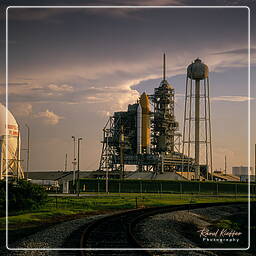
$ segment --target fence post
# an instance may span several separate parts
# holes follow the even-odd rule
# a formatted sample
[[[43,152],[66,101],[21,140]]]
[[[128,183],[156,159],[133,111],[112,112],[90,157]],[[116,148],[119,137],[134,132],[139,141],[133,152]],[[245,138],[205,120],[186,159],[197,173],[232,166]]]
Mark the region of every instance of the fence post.
[[[200,195],[201,189],[200,183],[201,184],[199,180],[199,191],[198,191]]]
[[[182,197],[182,183],[180,181],[180,200]]]
[[[237,182],[235,185],[235,197],[237,200]]]
[[[218,183],[216,183],[216,195],[218,195]]]

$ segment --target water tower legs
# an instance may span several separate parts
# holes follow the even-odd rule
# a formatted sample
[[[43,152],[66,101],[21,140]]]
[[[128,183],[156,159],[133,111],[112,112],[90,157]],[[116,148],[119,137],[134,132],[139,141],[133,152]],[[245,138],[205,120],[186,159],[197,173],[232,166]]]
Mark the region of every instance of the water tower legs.
[[[195,80],[195,166],[195,178],[198,179],[200,178],[200,165],[199,167],[200,161],[200,133],[199,135],[200,129],[200,80]]]

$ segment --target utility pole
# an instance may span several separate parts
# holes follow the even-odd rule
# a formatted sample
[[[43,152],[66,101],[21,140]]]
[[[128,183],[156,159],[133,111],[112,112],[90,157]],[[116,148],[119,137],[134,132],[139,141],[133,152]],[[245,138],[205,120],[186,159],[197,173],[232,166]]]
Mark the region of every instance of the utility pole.
[[[227,173],[227,167],[226,158],[226,154],[225,156],[225,167],[224,172],[226,176]]]
[[[28,181],[29,166],[30,150],[30,129],[28,125],[26,123],[25,125],[27,128],[27,161],[26,168],[27,166],[26,177]]]
[[[77,178],[77,196],[79,196],[80,190],[80,183],[79,185],[80,181],[80,176],[79,178],[80,172],[80,142],[82,139],[83,138],[78,138],[78,163]]]
[[[256,184],[256,143],[255,145],[255,154],[254,158],[255,156],[254,161],[254,166],[255,164],[254,169],[255,167],[254,171],[254,175],[255,182]]]
[[[67,152],[65,156],[65,161],[64,170],[66,173],[67,169]]]

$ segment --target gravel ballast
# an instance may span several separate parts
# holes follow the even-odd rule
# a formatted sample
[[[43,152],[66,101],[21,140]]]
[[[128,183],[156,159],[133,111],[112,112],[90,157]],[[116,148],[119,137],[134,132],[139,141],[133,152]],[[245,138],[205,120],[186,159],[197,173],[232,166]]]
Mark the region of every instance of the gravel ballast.
[[[32,235],[27,236],[27,237],[9,245],[9,247],[14,249],[17,248],[62,248],[65,240],[74,231],[94,220],[109,215],[107,214],[103,214],[101,215],[93,216],[64,222],[38,232]],[[59,251],[55,250],[9,250],[8,253],[5,249],[0,250],[0,255],[21,256],[38,256],[36,255],[42,256],[46,255],[53,256],[59,255]]]
[[[225,217],[233,215],[235,213],[243,211],[247,213],[247,205],[228,206],[208,207],[206,208],[172,212],[152,216],[138,223],[136,230],[137,230],[137,238],[143,246],[145,248],[201,248],[191,239],[190,241],[188,227],[192,226],[196,230],[192,232],[198,233],[197,231],[209,226],[216,220],[225,219]],[[169,253],[161,251],[153,251],[153,255],[196,255],[194,256],[207,255],[212,256],[223,255],[215,251],[191,251],[172,250],[171,254],[169,249]],[[251,255],[242,252],[238,255]],[[216,243],[216,248],[223,247]],[[195,236],[200,234],[190,234]]]

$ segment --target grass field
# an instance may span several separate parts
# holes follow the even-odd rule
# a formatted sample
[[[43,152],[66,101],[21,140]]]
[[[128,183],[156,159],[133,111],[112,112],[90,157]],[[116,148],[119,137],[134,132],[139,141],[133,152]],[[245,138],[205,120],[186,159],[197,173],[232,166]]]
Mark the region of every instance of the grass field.
[[[134,193],[122,194],[91,194],[81,195],[80,197],[74,196],[59,196],[55,195],[49,196],[48,200],[45,206],[40,209],[28,212],[17,212],[9,214],[8,220],[9,226],[9,230],[13,230],[24,227],[25,228],[29,228],[47,224],[55,223],[60,221],[103,213],[106,213],[120,210],[131,209],[141,207],[147,207],[184,204],[194,203],[235,202],[245,202],[249,199],[245,197],[238,197],[232,196],[228,197],[212,196],[205,196],[194,194],[147,194]],[[0,217],[0,230],[4,230],[6,221],[5,217]]]

